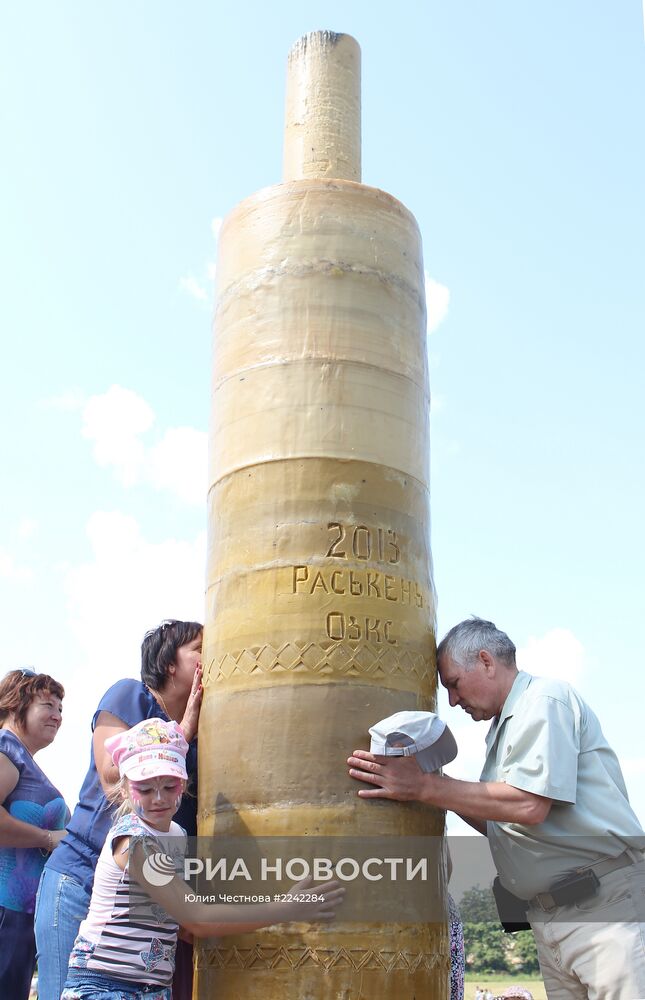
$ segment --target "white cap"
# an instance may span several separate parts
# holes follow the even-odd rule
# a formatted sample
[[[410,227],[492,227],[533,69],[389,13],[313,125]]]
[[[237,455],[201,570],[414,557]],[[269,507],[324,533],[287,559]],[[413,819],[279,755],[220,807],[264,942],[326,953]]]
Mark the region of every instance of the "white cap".
[[[371,753],[389,756],[406,756],[417,755],[417,761],[423,771],[432,772],[453,760],[457,756],[458,748],[452,733],[443,720],[433,713],[414,711],[402,711],[382,720],[368,730],[372,738],[370,748]]]

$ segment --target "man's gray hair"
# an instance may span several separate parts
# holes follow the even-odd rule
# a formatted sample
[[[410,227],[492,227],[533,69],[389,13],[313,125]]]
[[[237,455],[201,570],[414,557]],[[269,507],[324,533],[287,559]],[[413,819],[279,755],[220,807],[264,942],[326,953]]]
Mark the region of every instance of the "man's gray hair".
[[[437,660],[445,655],[465,669],[472,669],[480,651],[485,650],[509,666],[515,666],[516,647],[507,635],[496,627],[494,623],[474,616],[459,623],[451,629],[442,640],[437,648]]]

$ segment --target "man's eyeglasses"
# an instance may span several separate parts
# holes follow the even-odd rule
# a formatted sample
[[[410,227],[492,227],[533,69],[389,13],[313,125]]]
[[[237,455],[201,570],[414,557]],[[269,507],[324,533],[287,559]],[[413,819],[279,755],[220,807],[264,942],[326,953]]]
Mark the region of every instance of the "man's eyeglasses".
[[[29,668],[20,668],[20,672],[23,677],[36,677],[37,673],[33,670]]]

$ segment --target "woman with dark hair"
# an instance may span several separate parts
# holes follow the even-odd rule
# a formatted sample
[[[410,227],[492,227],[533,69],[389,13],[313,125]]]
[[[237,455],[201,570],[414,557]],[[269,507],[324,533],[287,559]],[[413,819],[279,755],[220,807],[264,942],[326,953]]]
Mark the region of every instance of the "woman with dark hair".
[[[176,819],[191,837],[196,834],[197,726],[202,695],[201,647],[203,626],[199,623],[168,620],[145,634],[142,645],[141,682],[131,678],[119,680],[102,697],[92,720],[92,741],[90,765],[68,828],[68,835],[46,864],[38,893],[35,924],[39,974],[39,1000],[59,1000],[66,979],[69,958],[80,923],[87,915],[96,864],[112,820],[113,809],[110,794],[119,780],[119,774],[105,748],[105,740],[131,728],[145,719],[156,718],[178,722],[189,745],[187,759],[188,783]],[[184,1000],[191,997],[192,962],[188,948],[178,951],[176,977],[173,983],[173,1000]]]
[[[61,795],[33,759],[36,753],[52,743],[61,725],[64,688],[50,676],[26,669],[10,671],[0,683],[0,996],[14,1000],[27,1000],[36,961],[34,933],[34,910],[37,888],[46,857],[65,835],[65,824],[70,814]]]

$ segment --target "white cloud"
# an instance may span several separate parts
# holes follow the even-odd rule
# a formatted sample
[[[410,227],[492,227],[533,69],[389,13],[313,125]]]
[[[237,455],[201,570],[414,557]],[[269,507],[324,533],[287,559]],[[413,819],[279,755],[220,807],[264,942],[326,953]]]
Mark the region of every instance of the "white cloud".
[[[28,539],[34,537],[40,524],[35,519],[24,516],[20,519],[17,530],[19,538]]]
[[[197,280],[194,276],[188,275],[179,279],[180,288],[192,297],[200,301],[207,302],[209,298],[208,292],[206,290]]]
[[[91,657],[94,669],[99,666],[115,678],[124,674],[124,651],[134,650],[135,655],[127,658],[138,668],[137,653],[143,633],[165,617],[192,618],[203,617],[205,568],[205,536],[202,532],[192,541],[169,539],[159,542],[147,541],[135,517],[120,512],[95,511],[89,519],[86,528],[93,554],[93,561],[67,570],[65,580],[72,629],[81,645]],[[102,673],[101,684],[107,686]]]
[[[189,540],[173,538],[155,541],[146,538],[136,519],[122,512],[95,511],[88,520],[86,530],[91,546],[91,556],[86,562],[63,570],[62,587],[69,617],[66,621],[68,639],[64,665],[51,671],[65,686],[64,723],[54,745],[39,756],[39,763],[63,793],[67,802],[73,807],[88,763],[91,736],[90,723],[100,697],[116,681],[125,677],[138,677],[140,673],[140,646],[144,633],[167,617],[203,621],[204,610],[206,537],[204,532]]]
[[[475,723],[460,709],[455,709],[444,715],[457,741],[459,752],[457,758],[446,767],[446,771],[452,776],[469,781],[478,781],[481,773],[485,755],[485,738],[489,723]]]
[[[208,282],[211,287],[208,288],[201,282],[192,275],[188,275],[181,278],[179,283],[182,290],[195,299],[208,304],[212,298],[212,287],[215,281],[216,269],[216,261],[208,261],[206,265],[206,271]],[[223,217],[217,216],[211,220],[211,232],[216,246],[223,221]]]
[[[64,412],[68,412],[82,409],[87,397],[81,390],[73,389],[57,395],[40,400],[40,404],[43,408],[56,410]]]
[[[215,216],[211,222],[211,231],[215,242],[217,245],[221,228],[223,221],[223,217]],[[209,261],[207,265],[207,272],[210,283],[214,286],[216,275],[217,266],[215,261]]]
[[[583,645],[570,630],[563,628],[554,628],[539,638],[530,636],[525,646],[517,650],[517,661],[520,668],[536,674],[564,680],[574,685],[578,684],[584,669],[585,653]]]
[[[621,767],[626,778],[641,779],[645,778],[645,757],[627,757],[625,758],[621,758]]]
[[[155,413],[143,398],[132,391],[114,384],[106,393],[91,397],[84,408],[82,435],[93,443],[93,455],[99,465],[113,468],[119,481],[128,488],[143,482],[158,490],[167,490],[188,503],[197,505],[205,503],[207,484],[207,433],[189,427],[169,428],[159,441],[148,444],[142,438],[155,424]]]
[[[114,384],[106,393],[91,397],[84,408],[83,415],[82,436],[94,442],[93,452],[95,460],[102,466],[112,466],[123,485],[130,486],[138,481],[144,460],[145,449],[138,436],[151,428],[155,419],[154,412],[146,402],[134,392]]]
[[[0,577],[10,580],[29,580],[32,576],[32,570],[28,567],[19,565],[14,557],[7,549],[0,547]]]
[[[435,331],[444,319],[448,311],[450,299],[450,290],[444,285],[432,278],[426,270],[425,275],[425,286],[427,310],[427,330],[429,335]]]
[[[200,302],[209,303],[212,298],[212,287],[215,281],[216,269],[216,261],[207,261],[206,267],[206,271],[209,287],[205,287],[203,283],[191,274],[180,278],[179,284],[181,289],[189,295]],[[211,232],[216,246],[223,221],[223,217],[217,216],[211,220]]]
[[[207,451],[208,443],[207,434],[192,428],[185,427],[171,429],[167,431],[161,441],[150,450],[147,456],[147,478],[156,489],[169,489],[188,503],[197,505],[205,503],[207,491]]]
[[[620,749],[612,743],[613,748],[617,752],[628,791],[629,800],[633,810],[642,822],[645,817],[645,757],[635,757],[623,756]]]
[[[456,739],[459,750],[456,759],[445,767],[444,772],[451,777],[467,781],[478,781],[480,776],[485,756],[485,737],[489,726],[487,722],[475,723],[459,708],[451,709],[448,704],[447,696],[444,690],[440,689],[438,710],[441,717],[445,719]],[[475,831],[453,812],[447,812],[447,831],[452,836],[475,836]]]

